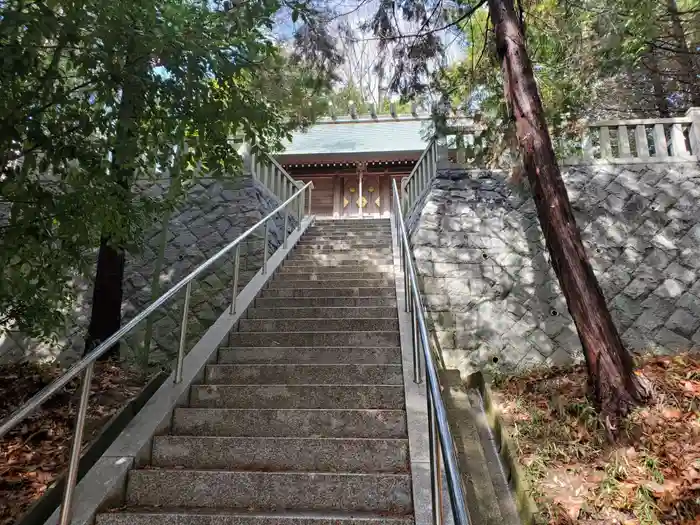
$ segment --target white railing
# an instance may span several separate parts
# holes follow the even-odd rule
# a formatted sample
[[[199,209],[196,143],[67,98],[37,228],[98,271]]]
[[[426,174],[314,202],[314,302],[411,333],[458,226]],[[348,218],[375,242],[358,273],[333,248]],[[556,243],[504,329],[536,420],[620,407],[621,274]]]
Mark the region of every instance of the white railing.
[[[431,182],[437,172],[438,154],[438,147],[437,140],[433,137],[425,149],[408,177],[403,180],[402,185],[402,205],[404,211],[410,210],[426,188]]]
[[[282,201],[286,201],[299,187],[299,183],[288,174],[279,164],[274,158],[252,147],[248,158],[244,157],[244,161],[248,161],[248,166],[254,179],[258,180],[262,184]]]
[[[690,160],[700,158],[700,108],[691,108],[685,116],[672,118],[656,118],[600,121],[587,124],[582,138],[581,155],[578,159],[569,159],[575,163],[583,163],[597,159],[605,161],[615,160],[622,161],[634,159],[638,162],[678,160]]]

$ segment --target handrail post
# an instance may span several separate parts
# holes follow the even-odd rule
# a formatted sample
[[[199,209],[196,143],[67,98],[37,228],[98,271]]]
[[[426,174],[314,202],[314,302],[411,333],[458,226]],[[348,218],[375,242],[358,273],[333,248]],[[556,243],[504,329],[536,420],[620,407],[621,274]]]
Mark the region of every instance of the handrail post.
[[[267,272],[268,249],[269,227],[269,220],[265,222],[264,247],[263,245],[264,251],[264,256],[262,270],[262,274],[266,274]]]
[[[405,309],[406,313],[411,312],[411,300],[409,291],[410,287],[408,272],[408,263],[407,259],[409,256],[408,251],[404,246],[403,254],[403,258],[404,282],[405,305]]]
[[[288,225],[288,212],[286,208],[284,211],[284,225],[283,244],[283,248],[287,250],[288,242],[287,244],[288,231],[287,233]]]
[[[176,372],[174,380],[175,383],[180,383],[182,379],[184,360],[187,332],[187,325],[192,285],[192,281],[187,283],[181,326],[179,346],[176,367]]]
[[[235,313],[236,309],[236,303],[238,288],[239,271],[240,263],[240,244],[236,246],[234,258],[234,271],[233,278],[232,297],[232,301],[230,309],[231,314]]]
[[[63,500],[60,513],[59,522],[60,525],[68,525],[71,520],[71,509],[74,489],[77,481],[82,441],[89,399],[90,393],[90,389],[94,366],[94,362],[89,364],[85,371],[82,383],[80,401],[76,420],[68,472]]]
[[[443,520],[442,497],[442,483],[440,465],[440,444],[437,435],[437,420],[435,416],[434,403],[431,392],[428,391],[429,402],[428,407],[429,440],[431,473],[431,487],[433,507],[433,525],[441,525]]]
[[[413,354],[413,361],[414,383],[419,384],[421,383],[420,370],[420,340],[418,336],[417,318],[415,304],[411,315],[411,319]]]

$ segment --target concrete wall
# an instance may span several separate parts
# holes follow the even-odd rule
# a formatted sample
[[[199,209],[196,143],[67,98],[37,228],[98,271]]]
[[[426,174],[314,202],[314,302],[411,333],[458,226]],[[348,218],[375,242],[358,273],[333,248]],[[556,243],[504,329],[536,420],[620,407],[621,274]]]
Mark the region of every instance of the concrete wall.
[[[189,190],[186,200],[172,215],[167,228],[167,241],[160,279],[162,293],[196,267],[243,233],[279,205],[279,200],[257,181],[248,175],[231,180],[202,179]],[[71,362],[82,354],[84,336],[89,320],[92,289],[90,281],[75,282],[80,297],[68,320],[66,332],[53,343],[43,343],[26,338],[18,333],[9,333],[0,342],[0,362],[15,361],[24,358],[52,358],[60,356],[63,362]],[[193,285],[191,313],[188,325],[188,343],[193,344],[230,302],[233,270],[233,253]],[[129,320],[151,302],[151,284],[157,260],[162,232],[161,225],[156,225],[145,233],[142,250],[128,256],[125,274],[123,313],[125,320]],[[154,315],[153,339],[151,359],[154,364],[168,361],[177,351],[184,292]],[[250,280],[262,265],[264,232],[262,228],[255,236],[241,246],[239,290]],[[280,215],[271,227],[269,239],[270,254],[280,245],[283,237],[283,219]],[[143,335],[141,331],[125,341],[124,351],[132,352],[139,347]],[[154,195],[164,195],[167,191],[167,180],[147,188]],[[290,228],[296,226],[296,221],[290,221]]]
[[[448,169],[440,171],[409,218],[416,261],[423,283],[427,307],[435,324],[436,340],[447,366],[465,371],[492,366],[506,370],[582,360],[580,343],[548,258],[532,199],[526,187],[515,187],[504,172]],[[589,255],[625,344],[635,351],[671,352],[700,346],[700,167],[697,162],[575,166],[564,169],[564,178]]]

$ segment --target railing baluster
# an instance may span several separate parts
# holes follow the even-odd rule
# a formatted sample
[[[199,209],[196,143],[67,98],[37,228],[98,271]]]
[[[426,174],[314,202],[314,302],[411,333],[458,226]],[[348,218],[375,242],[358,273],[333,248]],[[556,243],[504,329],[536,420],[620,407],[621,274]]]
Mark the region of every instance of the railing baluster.
[[[591,131],[589,127],[585,127],[583,132],[581,144],[582,154],[583,158],[588,159],[592,159],[594,155],[593,150]]]
[[[642,158],[648,158],[650,157],[648,140],[645,127],[644,125],[637,125],[635,128],[635,140],[637,155],[637,157]]]
[[[174,382],[176,383],[180,383],[182,379],[185,348],[186,344],[187,328],[188,317],[191,293],[192,285],[192,281],[187,283],[181,324],[180,337]]]
[[[655,157],[668,157],[668,147],[666,138],[665,133],[664,124],[655,124],[653,131]]]
[[[631,153],[629,140],[628,129],[626,125],[619,125],[618,128],[618,153],[619,157],[624,158],[631,157]]]
[[[59,521],[59,525],[68,525],[71,520],[71,514],[73,495],[77,480],[81,449],[87,411],[89,400],[91,383],[94,367],[94,362],[89,364],[84,373],[81,388],[81,393],[77,417],[76,419],[68,471],[60,514]]]
[[[610,138],[610,131],[608,126],[602,126],[600,129],[600,151],[602,159],[607,159],[612,158],[612,150]]]
[[[674,123],[671,127],[671,152],[672,156],[679,156],[681,157],[688,156],[689,152],[686,146],[686,139],[683,132],[682,124],[678,123]]]

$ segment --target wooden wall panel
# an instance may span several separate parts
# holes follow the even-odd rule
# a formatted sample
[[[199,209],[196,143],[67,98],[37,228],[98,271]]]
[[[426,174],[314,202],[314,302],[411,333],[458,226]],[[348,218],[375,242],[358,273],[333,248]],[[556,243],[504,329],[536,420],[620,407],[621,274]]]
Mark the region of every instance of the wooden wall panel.
[[[334,202],[333,177],[319,177],[297,176],[296,179],[306,183],[313,180],[314,188],[312,191],[312,213],[318,216],[333,216]]]

